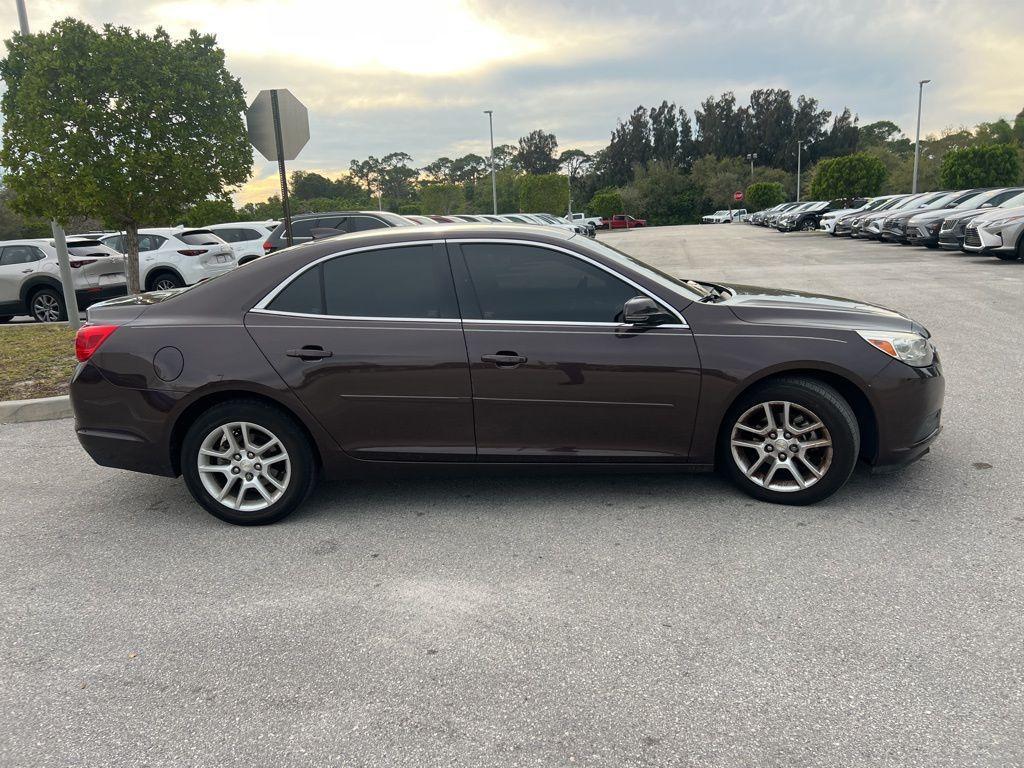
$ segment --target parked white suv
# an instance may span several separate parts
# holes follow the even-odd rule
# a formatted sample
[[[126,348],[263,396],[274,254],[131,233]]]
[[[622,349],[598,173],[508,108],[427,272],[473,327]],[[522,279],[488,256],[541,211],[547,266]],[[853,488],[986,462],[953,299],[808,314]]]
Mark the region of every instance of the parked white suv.
[[[23,239],[0,242],[0,324],[9,321],[13,316],[28,314],[38,322],[49,322],[68,319],[56,250],[52,240],[38,239]],[[125,294],[124,257],[92,237],[68,237],[67,242],[73,285],[79,309],[85,309],[93,303]]]
[[[230,245],[237,261],[238,266],[263,256],[265,251],[263,245],[269,238],[270,234],[276,229],[280,222],[272,220],[259,222],[238,222],[214,224],[203,228],[212,232]]]
[[[736,209],[731,211],[727,210],[720,210],[710,215],[702,216],[702,223],[708,224],[723,223],[729,223],[741,220],[741,217],[747,214],[747,209]]]
[[[208,229],[187,229],[178,227],[144,229],[139,231],[139,252],[140,285],[143,291],[166,290],[191,285],[231,270],[238,264],[231,246]],[[101,236],[101,241],[118,252],[125,253],[125,237],[121,232]]]

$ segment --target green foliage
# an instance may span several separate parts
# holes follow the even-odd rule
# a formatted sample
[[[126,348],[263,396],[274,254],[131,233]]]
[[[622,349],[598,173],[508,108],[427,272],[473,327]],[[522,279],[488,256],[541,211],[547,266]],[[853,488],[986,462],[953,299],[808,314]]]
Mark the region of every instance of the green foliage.
[[[545,132],[541,130],[534,130],[526,136],[519,138],[516,160],[519,169],[529,174],[543,175],[553,173],[558,170],[559,161],[555,154],[557,147],[557,141],[554,134]]]
[[[1006,144],[996,144],[967,147],[953,150],[947,153],[942,161],[941,176],[942,184],[952,189],[976,187],[992,187],[1013,185],[1018,181],[1021,171],[1019,154],[1016,147]]]
[[[0,240],[42,237],[49,237],[51,233],[50,225],[42,219],[29,219],[23,216],[13,209],[11,202],[12,195],[10,191],[5,189],[0,189]]]
[[[810,196],[815,199],[822,200],[851,197],[879,195],[884,185],[888,172],[885,165],[874,155],[865,153],[856,154],[822,160],[814,167],[810,187]]]
[[[694,181],[699,185],[708,201],[708,206],[715,208],[726,208],[735,207],[733,200],[734,193],[745,188],[749,175],[749,167],[742,158],[718,158],[707,156],[699,159],[693,165],[692,173]]]
[[[447,214],[460,212],[464,209],[466,200],[465,190],[462,186],[450,183],[421,184],[419,191],[419,210],[431,214]]]
[[[0,162],[6,169],[5,182],[15,194],[14,203],[22,213],[66,222],[76,216],[100,216],[109,226],[127,231],[129,243],[128,277],[131,290],[138,290],[137,228],[143,223],[173,221],[199,200],[224,195],[229,187],[243,183],[251,174],[252,154],[242,117],[245,106],[242,84],[225,69],[223,51],[216,46],[214,36],[191,32],[186,39],[174,42],[162,28],[151,35],[108,24],[100,31],[71,18],[55,23],[49,31],[27,36],[17,35],[7,41],[7,55],[0,63],[0,74],[7,88],[1,100],[4,119]]]
[[[630,209],[630,213],[642,215],[653,225],[663,225],[692,223],[698,220],[703,196],[701,190],[691,177],[671,162],[655,160],[645,169],[639,169],[635,180],[627,189],[627,197],[623,201]],[[635,202],[629,205],[630,193],[636,192]]]
[[[760,211],[782,203],[787,200],[782,184],[775,182],[757,182],[747,187],[745,194],[745,200],[744,204],[748,211]]]
[[[566,177],[559,174],[552,173],[539,175],[525,175],[520,178],[518,186],[519,198],[519,210],[526,212],[541,212],[562,215],[567,209],[569,196],[568,181]]]
[[[238,215],[230,198],[224,198],[203,200],[191,207],[178,221],[191,227],[200,227],[218,223],[236,221]]]
[[[624,213],[624,208],[623,201],[619,190],[614,188],[608,188],[597,191],[593,196],[588,206],[588,213],[592,216],[598,216],[604,218],[610,218],[614,215]]]
[[[279,196],[272,196],[265,201],[256,203],[251,202],[243,205],[238,209],[238,215],[240,220],[264,221],[265,220],[280,220],[283,216],[283,206]]]

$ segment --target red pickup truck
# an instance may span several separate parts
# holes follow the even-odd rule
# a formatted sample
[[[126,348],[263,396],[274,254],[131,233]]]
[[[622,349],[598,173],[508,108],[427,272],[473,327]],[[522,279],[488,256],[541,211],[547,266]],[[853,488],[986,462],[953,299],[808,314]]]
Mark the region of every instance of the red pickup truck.
[[[609,219],[603,219],[604,228],[613,229],[626,229],[642,227],[646,227],[647,223],[645,219],[637,219],[631,215],[614,215]]]

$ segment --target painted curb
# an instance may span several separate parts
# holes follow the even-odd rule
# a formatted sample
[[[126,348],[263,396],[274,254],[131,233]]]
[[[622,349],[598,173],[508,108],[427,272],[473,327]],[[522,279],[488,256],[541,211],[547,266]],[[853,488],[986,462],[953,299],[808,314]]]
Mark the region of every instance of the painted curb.
[[[69,418],[74,416],[68,395],[44,398],[6,401],[0,401],[0,423],[19,423]]]

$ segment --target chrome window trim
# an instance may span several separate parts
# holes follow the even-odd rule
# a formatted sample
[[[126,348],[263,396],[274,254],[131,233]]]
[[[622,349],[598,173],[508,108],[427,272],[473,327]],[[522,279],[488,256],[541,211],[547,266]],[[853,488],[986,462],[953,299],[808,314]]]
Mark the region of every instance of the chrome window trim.
[[[648,297],[662,305],[679,320],[679,324],[665,324],[651,327],[664,328],[690,328],[680,313],[661,297],[614,270],[588,257],[566,248],[554,245],[527,240],[500,238],[447,238],[443,240],[434,239],[372,245],[333,252],[317,259],[288,276],[253,306],[250,311],[262,314],[330,319],[411,322],[476,323],[510,325],[545,325],[631,327],[635,326],[625,323],[473,319],[457,318],[406,318],[332,315],[308,313],[298,313],[267,309],[268,305],[287,287],[307,271],[339,256],[363,252],[403,247],[444,244],[483,243],[524,245],[560,252],[588,263],[626,283]]]

